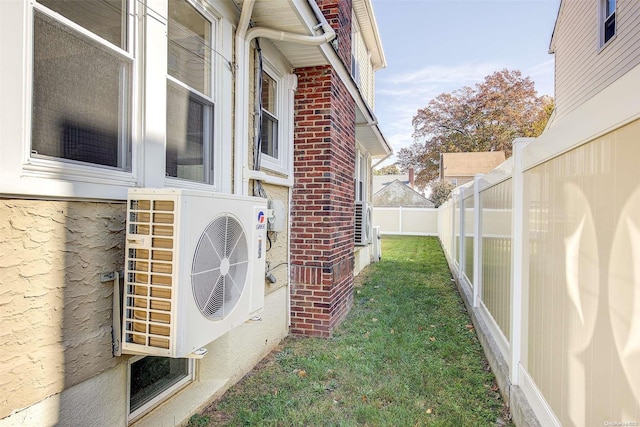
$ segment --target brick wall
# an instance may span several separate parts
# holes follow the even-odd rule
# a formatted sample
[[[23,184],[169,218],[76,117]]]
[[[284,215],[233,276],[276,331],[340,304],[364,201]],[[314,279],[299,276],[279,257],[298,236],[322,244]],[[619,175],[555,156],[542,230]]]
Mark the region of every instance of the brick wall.
[[[338,50],[338,54],[348,69],[350,69],[351,59],[351,31],[352,9],[352,0],[317,0],[317,4],[323,13],[326,19],[336,32],[337,36],[334,45],[337,44]]]
[[[291,232],[292,294],[292,333],[316,336],[328,336],[344,317],[351,306],[353,297],[354,203],[355,137],[355,103],[331,66],[297,69],[298,87],[295,105],[294,169],[295,183],[293,191]]]

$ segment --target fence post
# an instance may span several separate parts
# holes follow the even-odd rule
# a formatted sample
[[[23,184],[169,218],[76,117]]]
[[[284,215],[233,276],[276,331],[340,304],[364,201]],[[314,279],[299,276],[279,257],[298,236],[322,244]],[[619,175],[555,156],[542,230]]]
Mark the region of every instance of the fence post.
[[[465,247],[464,212],[464,192],[462,188],[460,188],[458,193],[459,199],[458,203],[459,205],[459,241],[458,248],[459,252],[458,256],[459,262],[458,275],[458,279],[462,280],[464,272],[465,258]]]
[[[519,365],[522,359],[523,349],[523,331],[523,324],[527,309],[524,299],[523,289],[528,280],[528,266],[526,259],[528,248],[528,235],[525,235],[525,194],[523,163],[523,156],[524,148],[535,138],[518,138],[513,141],[513,165],[512,188],[512,228],[511,251],[511,334],[510,341],[511,347],[510,374],[512,385],[519,385]]]
[[[484,174],[476,174],[474,178],[474,226],[473,271],[473,307],[478,307],[481,299],[482,283],[482,269],[483,265],[482,260],[482,229],[481,225],[482,217],[482,207],[480,203],[480,180]]]
[[[398,213],[399,215],[399,234],[403,235],[403,207],[401,206],[400,205]]]

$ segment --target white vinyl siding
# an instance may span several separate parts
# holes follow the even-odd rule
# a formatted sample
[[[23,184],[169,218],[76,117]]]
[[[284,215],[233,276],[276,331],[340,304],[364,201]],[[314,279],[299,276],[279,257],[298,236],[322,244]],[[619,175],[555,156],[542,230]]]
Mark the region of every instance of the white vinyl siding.
[[[592,7],[586,7],[582,0],[565,0],[562,4],[561,16],[554,37],[554,46],[556,69],[555,95],[556,99],[556,120],[566,115],[640,63],[640,32],[636,30],[640,25],[640,3],[631,1],[619,2],[616,9],[616,36],[601,48],[601,39],[599,2],[593,2]]]
[[[356,73],[352,72],[355,81],[359,88],[362,95],[372,109],[375,107],[374,80],[374,73],[369,53],[354,15],[353,21],[352,42],[352,63],[355,59],[355,66],[358,69]]]

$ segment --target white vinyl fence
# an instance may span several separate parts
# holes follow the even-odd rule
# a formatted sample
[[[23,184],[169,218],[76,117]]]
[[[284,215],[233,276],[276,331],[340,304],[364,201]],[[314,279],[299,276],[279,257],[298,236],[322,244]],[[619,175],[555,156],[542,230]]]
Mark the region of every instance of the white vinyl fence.
[[[433,212],[427,210],[375,208],[374,220],[384,234],[411,234],[432,235],[435,227],[452,272],[471,315],[501,389],[508,399],[516,425],[573,426],[640,425],[640,165],[640,78],[619,87],[618,81],[566,118],[550,127],[537,139],[521,139],[514,141],[514,157],[497,169],[454,191],[451,199],[437,210],[437,221],[432,219]]]
[[[374,207],[373,212],[373,226],[380,226],[381,234],[411,235],[438,236],[438,209],[432,208],[387,207]]]
[[[545,148],[537,144],[554,143],[553,132],[545,141],[516,140],[511,163],[455,191],[451,200],[439,209],[439,236],[453,273],[473,315],[482,325],[483,343],[503,391],[510,396],[512,408],[530,408],[542,426],[640,425],[640,168],[636,165],[640,155],[640,120],[636,120],[568,150],[554,149],[558,152],[538,161]]]

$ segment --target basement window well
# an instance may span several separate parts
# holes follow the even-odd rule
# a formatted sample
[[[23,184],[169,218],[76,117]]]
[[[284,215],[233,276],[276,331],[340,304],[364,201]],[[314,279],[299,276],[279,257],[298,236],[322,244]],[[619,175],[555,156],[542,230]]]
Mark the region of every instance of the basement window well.
[[[151,356],[145,357],[135,357],[130,359],[128,369],[128,389],[129,421],[133,421],[167,399],[194,379],[194,359],[182,359]]]

